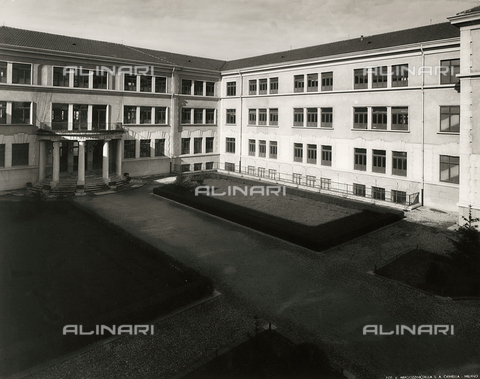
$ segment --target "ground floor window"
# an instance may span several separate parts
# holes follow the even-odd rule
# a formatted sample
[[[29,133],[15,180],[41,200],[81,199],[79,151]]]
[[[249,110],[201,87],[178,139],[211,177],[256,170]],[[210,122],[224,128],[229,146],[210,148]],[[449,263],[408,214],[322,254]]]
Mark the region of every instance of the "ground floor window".
[[[272,169],[269,169],[268,173],[268,177],[271,179],[276,179],[276,170]]]
[[[294,173],[292,179],[293,179],[293,183],[297,184],[301,184],[301,179],[302,175],[298,173]]]
[[[18,144],[12,144],[12,166],[21,166],[28,165],[29,161],[29,144],[27,143],[22,143]]]
[[[136,140],[125,140],[124,143],[124,157],[125,159],[130,158],[135,158],[136,142]]]
[[[194,166],[194,171],[201,171],[202,169],[202,163],[195,163]]]
[[[265,175],[265,168],[258,168],[258,176],[260,177],[264,177]]]
[[[406,192],[402,191],[392,190],[392,202],[401,204],[405,204],[406,202]]]
[[[440,181],[445,182],[454,183],[459,184],[459,157],[452,156],[448,156],[440,155]]]
[[[165,156],[165,139],[156,139],[155,142],[155,156]]]
[[[234,163],[226,162],[225,163],[225,170],[228,171],[233,171],[234,173],[235,169],[235,165]]]
[[[190,164],[182,164],[181,166],[181,170],[182,172],[186,172],[190,171]]]
[[[376,187],[372,186],[372,198],[378,200],[385,200],[385,189],[380,187]]]
[[[320,183],[321,189],[323,189],[330,190],[331,186],[331,179],[326,178],[322,178],[320,179]]]
[[[205,169],[208,170],[212,170],[214,167],[214,162],[206,162],[206,166]]]
[[[312,187],[316,186],[315,185],[316,177],[314,176],[307,175],[306,178],[306,185]]]
[[[366,195],[366,186],[361,184],[354,183],[353,186],[353,191],[354,195],[359,196],[365,197]]]
[[[0,167],[5,167],[5,144],[0,144]]]
[[[253,166],[248,166],[248,175],[255,175],[255,167]]]
[[[141,140],[140,143],[140,157],[150,157],[150,142],[152,142],[148,139],[149,140]]]

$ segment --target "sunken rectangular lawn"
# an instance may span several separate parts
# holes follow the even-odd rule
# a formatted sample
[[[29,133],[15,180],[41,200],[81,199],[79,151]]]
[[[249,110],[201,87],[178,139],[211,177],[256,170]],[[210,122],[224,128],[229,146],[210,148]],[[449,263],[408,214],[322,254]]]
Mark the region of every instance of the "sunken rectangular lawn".
[[[124,232],[111,226],[94,215],[89,214],[67,201],[6,201],[5,196],[0,202],[1,263],[0,268],[0,377],[7,377],[96,342],[112,335],[96,336],[63,335],[63,326],[68,325],[82,325],[85,331],[94,330],[95,325],[142,325],[156,317],[185,305],[212,292],[212,284],[208,279]]]
[[[365,234],[403,218],[403,212],[370,204],[289,187],[286,188],[286,194],[264,196],[257,194],[246,196],[237,191],[234,196],[208,196],[202,193],[195,197],[194,186],[200,184],[214,189],[215,193],[228,193],[228,187],[236,186],[244,190],[256,186],[269,186],[274,184],[214,173],[190,175],[182,185],[174,183],[161,185],[153,190],[155,194],[184,204],[223,218],[316,251],[321,251]]]

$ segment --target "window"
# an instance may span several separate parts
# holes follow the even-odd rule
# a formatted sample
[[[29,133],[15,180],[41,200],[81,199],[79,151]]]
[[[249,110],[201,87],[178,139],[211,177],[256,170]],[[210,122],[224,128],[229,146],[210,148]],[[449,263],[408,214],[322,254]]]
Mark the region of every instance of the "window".
[[[181,121],[181,123],[186,124],[190,124],[191,122],[191,108],[182,108]]]
[[[392,107],[392,122],[391,129],[394,130],[408,130],[408,107]]]
[[[205,110],[206,118],[206,124],[215,124],[215,109],[207,109]]]
[[[306,178],[306,185],[312,187],[316,186],[315,185],[316,177],[314,176],[307,175]]]
[[[53,70],[53,86],[68,87],[69,87],[69,73],[62,67],[54,67]]]
[[[181,153],[182,155],[186,154],[190,154],[190,138],[182,138],[181,141]]]
[[[29,163],[29,144],[27,143],[13,143],[12,146],[12,166],[27,166]]]
[[[12,70],[13,68],[12,77],[12,83],[21,84],[31,84],[31,65],[27,64],[13,63],[13,65]]]
[[[272,169],[269,169],[268,173],[268,177],[271,179],[276,179],[276,170]]]
[[[355,69],[354,72],[354,89],[364,89],[368,88],[368,70],[366,69]]]
[[[258,170],[258,176],[261,177],[265,177],[265,170],[266,172],[265,168],[259,167]]]
[[[206,82],[206,96],[215,96],[215,83],[213,82]]]
[[[250,165],[247,168],[247,174],[250,175],[254,176],[255,174],[255,167]]]
[[[0,144],[0,167],[5,167],[5,144]]]
[[[325,178],[320,178],[320,187],[321,189],[330,190],[331,186],[331,179]]]
[[[271,78],[270,81],[270,94],[277,94],[278,92],[278,78]]]
[[[93,88],[96,89],[107,89],[107,81],[108,79],[107,72],[103,71],[97,71],[99,70],[93,72]]]
[[[124,80],[124,90],[127,91],[136,91],[137,87],[137,76],[135,75],[125,75]]]
[[[259,157],[266,157],[266,141],[264,140],[260,140],[259,143]]]
[[[376,200],[380,200],[385,201],[385,189],[380,187],[376,187],[372,186],[372,198]]]
[[[68,128],[68,104],[63,104],[53,103],[52,106],[52,130],[67,130]]]
[[[95,130],[105,130],[106,128],[107,116],[107,105],[93,105],[92,108],[92,129]],[[87,119],[88,117],[88,106],[85,107],[87,107],[86,111],[87,115]],[[88,119],[86,120],[88,123]]]
[[[277,159],[277,141],[270,141],[270,147],[269,158],[273,159]]]
[[[440,155],[440,181],[445,182],[459,184],[459,157],[453,156],[448,156]]]
[[[455,76],[460,73],[460,59],[453,59],[451,60],[444,60],[440,62],[441,67],[440,74],[441,75],[440,82],[442,84],[455,84],[459,82],[459,78]]]
[[[87,130],[88,128],[88,105],[84,104],[74,104],[73,107],[73,130]],[[100,126],[102,120],[98,119],[97,118],[97,122],[96,126]],[[136,107],[132,107],[135,108],[136,110]]]
[[[366,164],[367,158],[366,153],[366,149],[360,148],[355,148],[354,151],[354,168],[355,170],[366,171]]]
[[[318,91],[318,74],[308,74],[307,77],[307,92],[314,92]]]
[[[402,191],[394,190],[391,191],[392,195],[392,202],[401,204],[405,204],[406,202],[406,192]]]
[[[379,129],[386,130],[387,128],[387,108],[385,107],[373,107],[372,112],[372,129]]]
[[[317,127],[318,125],[318,112],[317,108],[308,108],[307,111],[307,127]]]
[[[236,109],[227,109],[226,112],[226,123],[229,124],[235,124],[236,122]]]
[[[360,108],[354,108],[354,129],[367,129],[368,123],[368,110],[365,106]]]
[[[130,158],[135,158],[136,146],[136,140],[125,140],[124,143],[124,157],[125,159]]]
[[[252,125],[256,125],[256,109],[249,109],[249,124]]]
[[[256,140],[249,139],[249,155],[251,156],[255,156],[256,148]]]
[[[407,176],[407,153],[405,152],[399,152],[393,151],[392,154],[392,174],[395,175],[403,176]]]
[[[294,92],[304,92],[304,75],[297,75],[295,76],[294,77]]]
[[[214,149],[214,137],[206,137],[206,153],[213,153]]]
[[[31,110],[31,103],[29,102],[12,102],[12,124],[30,124],[31,122],[30,112]]]
[[[372,171],[378,173],[385,173],[386,171],[386,151],[384,150],[373,150],[372,159]]]
[[[332,128],[333,126],[333,108],[321,108],[321,122],[320,126],[323,127]]]
[[[204,82],[202,81],[194,81],[194,95],[203,96],[203,86]]]
[[[133,106],[124,106],[124,124],[136,124],[136,113],[137,107]]]
[[[234,163],[226,162],[225,163],[225,170],[228,171],[233,171],[234,173],[235,169],[235,165]]]
[[[166,124],[166,115],[167,111],[166,107],[156,107],[155,110],[155,124]]]
[[[191,94],[192,86],[192,80],[188,80],[182,79],[182,94],[189,95]]]
[[[6,124],[6,104],[8,104],[4,101],[0,101],[0,124]]]
[[[270,116],[269,125],[278,125],[278,109],[270,109]]]
[[[203,109],[194,109],[194,124],[202,124],[203,122]]]
[[[6,83],[7,81],[7,62],[0,62],[0,83]]]
[[[268,88],[268,79],[260,79],[259,82],[259,94],[267,94]]]
[[[292,178],[293,179],[293,183],[297,184],[301,184],[301,179],[302,175],[298,173],[293,173]]]
[[[317,145],[308,144],[307,147],[307,163],[309,163],[316,164],[317,160]]]
[[[387,66],[382,66],[380,67],[376,67],[372,69],[372,88],[386,88],[387,86],[388,75],[387,70]]]
[[[166,78],[164,77],[155,77],[155,92],[158,93],[166,93],[167,91],[167,85]]]
[[[90,75],[88,70],[81,69],[77,69],[74,73],[74,87],[79,88],[89,88],[89,77]]]
[[[184,172],[189,172],[190,170],[190,164],[182,164],[181,167],[181,171]]]
[[[353,185],[353,191],[354,195],[359,196],[365,197],[366,195],[366,186],[361,184],[355,183]]]
[[[140,107],[140,124],[151,124],[152,122],[152,108],[150,107]]]
[[[214,167],[214,162],[206,162],[205,167],[206,170],[212,170]]]
[[[256,95],[257,93],[257,81],[255,80],[250,80],[249,83],[249,94],[252,95]]]
[[[297,162],[302,162],[303,160],[303,144],[295,143],[294,146],[294,161]]]
[[[235,138],[226,138],[226,152],[229,153],[235,153]]]
[[[402,64],[400,65],[396,65],[392,66],[392,87],[399,87],[408,86],[408,64]]]
[[[266,125],[267,123],[267,110],[265,109],[259,109],[258,112],[258,125]]]
[[[140,76],[140,92],[152,92],[152,77],[150,76],[142,76],[144,75]]]
[[[460,106],[440,106],[440,117],[441,121],[440,126],[440,132],[445,132],[460,133]]]
[[[321,74],[321,91],[332,91],[333,89],[333,72],[326,72]]]
[[[140,140],[140,157],[150,157],[150,146],[151,140],[149,139],[145,139],[147,140]]]
[[[194,154],[201,154],[202,152],[202,146],[203,138],[194,138]]]
[[[227,85],[227,96],[236,96],[236,82],[228,82]]]
[[[321,165],[327,166],[331,166],[332,164],[332,146],[322,145],[321,149]]]
[[[165,156],[165,139],[156,139],[155,142],[155,156]]]
[[[194,163],[194,171],[201,171],[202,169],[202,163]]]
[[[294,111],[294,126],[303,126],[304,124],[304,112],[303,108],[295,108]]]

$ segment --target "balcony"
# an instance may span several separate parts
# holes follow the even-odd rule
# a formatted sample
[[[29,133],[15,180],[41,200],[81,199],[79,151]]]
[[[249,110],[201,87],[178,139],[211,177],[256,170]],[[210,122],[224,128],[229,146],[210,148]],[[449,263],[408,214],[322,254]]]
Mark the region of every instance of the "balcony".
[[[67,137],[102,138],[121,136],[125,131],[122,123],[96,123],[78,122],[55,121],[48,123],[41,123],[37,133],[40,136],[58,136]]]

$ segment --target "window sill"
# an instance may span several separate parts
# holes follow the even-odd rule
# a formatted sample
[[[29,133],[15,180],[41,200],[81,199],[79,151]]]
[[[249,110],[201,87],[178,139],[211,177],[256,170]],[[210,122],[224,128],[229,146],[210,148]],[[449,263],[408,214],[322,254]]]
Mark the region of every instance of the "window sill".
[[[408,130],[396,130],[386,129],[388,130],[382,129],[367,129],[353,128],[350,130],[355,131],[359,131],[378,132],[385,132],[404,133],[410,133],[410,131]]]
[[[441,132],[437,132],[437,134],[442,135],[454,135],[459,136],[460,134],[460,132],[445,132],[439,131]]]
[[[204,126],[208,127],[211,126],[215,126],[216,128],[217,124],[211,124],[195,123],[182,123],[179,125],[184,126],[189,126],[193,127]]]

